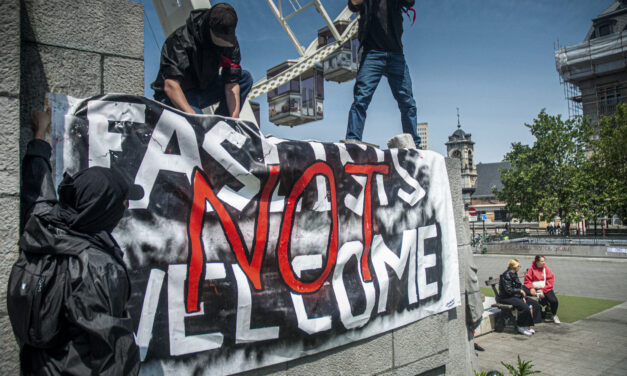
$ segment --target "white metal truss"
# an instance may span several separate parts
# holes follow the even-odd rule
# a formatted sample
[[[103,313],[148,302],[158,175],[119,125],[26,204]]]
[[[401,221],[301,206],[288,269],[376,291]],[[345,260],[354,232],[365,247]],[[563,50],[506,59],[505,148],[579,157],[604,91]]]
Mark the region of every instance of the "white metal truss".
[[[247,98],[252,99],[264,94],[278,87],[300,75],[310,69],[317,63],[324,60],[346,42],[355,37],[358,29],[357,24],[357,19],[353,20],[341,35],[337,30],[333,22],[319,0],[314,0],[304,5],[300,4],[302,0],[288,0],[294,11],[287,15],[283,15],[281,0],[277,0],[278,4],[273,0],[265,0],[300,55],[300,58],[296,59],[297,63],[288,69],[269,79],[265,78],[255,83]],[[306,50],[300,43],[289,26],[287,21],[312,6],[315,6],[318,13],[322,16],[335,39],[333,43],[320,47],[317,36],[309,45]],[[352,12],[346,7],[335,20],[350,20]]]

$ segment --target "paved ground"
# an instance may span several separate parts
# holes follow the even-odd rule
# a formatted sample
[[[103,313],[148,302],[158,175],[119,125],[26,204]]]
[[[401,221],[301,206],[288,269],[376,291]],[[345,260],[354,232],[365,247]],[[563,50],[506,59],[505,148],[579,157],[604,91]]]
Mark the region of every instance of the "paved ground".
[[[627,259],[595,259],[575,257],[565,257],[553,256],[546,258],[547,263],[556,276],[556,282],[555,289],[556,293],[564,295],[610,299],[627,301],[627,289],[625,285],[627,281]],[[513,256],[521,262],[521,273],[531,266],[533,256],[483,255],[475,254],[475,261],[479,269],[479,280],[481,287],[486,287],[484,282],[490,276],[497,278],[505,271],[508,262]]]
[[[562,376],[627,376],[627,303],[624,303],[575,323],[557,325],[550,323],[536,325],[536,335],[528,337],[507,332],[487,334],[474,340],[487,351],[478,353],[479,371],[499,370],[506,375],[508,374],[500,361],[516,365],[518,353],[525,360],[532,360],[535,370],[541,371],[543,375]]]

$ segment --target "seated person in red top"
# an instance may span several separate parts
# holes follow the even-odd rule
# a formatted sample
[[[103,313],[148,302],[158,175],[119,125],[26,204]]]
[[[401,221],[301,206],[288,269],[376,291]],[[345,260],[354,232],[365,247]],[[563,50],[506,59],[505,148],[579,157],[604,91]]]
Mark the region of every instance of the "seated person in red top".
[[[541,255],[537,255],[531,266],[526,273],[524,280],[524,286],[529,295],[533,296],[537,296],[541,304],[549,306],[553,315],[553,321],[557,324],[561,323],[557,315],[558,301],[553,290],[555,279],[554,275],[551,270],[546,264],[545,257]]]

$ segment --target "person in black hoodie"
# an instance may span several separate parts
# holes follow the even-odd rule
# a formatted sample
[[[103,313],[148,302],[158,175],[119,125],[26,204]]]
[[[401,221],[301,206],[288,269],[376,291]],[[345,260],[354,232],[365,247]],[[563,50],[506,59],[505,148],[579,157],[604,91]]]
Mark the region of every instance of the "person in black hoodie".
[[[417,133],[417,109],[413,94],[411,79],[403,51],[402,39],[403,27],[403,13],[413,11],[415,0],[348,0],[348,7],[351,11],[360,13],[358,38],[363,50],[354,88],[354,101],[349,112],[346,140],[361,140],[363,133],[366,117],[366,112],[382,76],[386,76],[393,95],[397,102],[401,115],[402,131],[411,135],[418,149],[421,140]]]
[[[227,3],[220,3],[211,8],[192,11],[185,25],[178,28],[167,38],[162,48],[160,67],[156,80],[152,84],[155,100],[191,114],[201,114],[203,109],[219,102],[216,114],[238,118],[244,101],[252,87],[253,82],[250,73],[242,69],[240,65],[241,57],[239,45],[235,33],[238,20],[235,10]],[[222,68],[221,75],[218,71]]]
[[[130,296],[130,284],[121,249],[110,234],[125,212],[129,187],[123,177],[114,170],[100,167],[91,167],[72,176],[66,174],[59,186],[57,200],[52,180],[50,162],[51,146],[43,139],[50,122],[50,114],[39,111],[33,117],[33,129],[35,138],[28,143],[22,167],[22,217],[26,220],[19,244],[20,254],[12,269],[9,281],[7,303],[10,319],[20,350],[22,375],[136,375],[139,371],[139,351],[134,341],[133,322],[127,309],[127,303]]]
[[[498,303],[511,305],[518,310],[517,327],[517,331],[522,334],[530,336],[536,333],[533,327],[535,322],[541,322],[541,307],[537,301],[527,297],[519,278],[517,274],[520,268],[520,262],[516,259],[510,259],[507,270],[500,276],[499,285],[499,296],[496,298]]]

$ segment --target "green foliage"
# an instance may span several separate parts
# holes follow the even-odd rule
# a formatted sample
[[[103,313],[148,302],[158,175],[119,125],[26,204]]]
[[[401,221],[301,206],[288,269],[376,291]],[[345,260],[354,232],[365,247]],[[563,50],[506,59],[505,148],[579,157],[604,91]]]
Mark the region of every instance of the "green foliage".
[[[485,372],[487,371],[483,371],[480,373],[476,372],[478,371],[473,371],[475,376],[503,376],[503,374],[497,371],[491,371]]]
[[[587,213],[589,217],[618,215],[623,221],[627,220],[627,105],[619,104],[613,115],[601,119],[597,129],[599,137],[594,137],[591,143],[591,155],[584,166],[586,179],[583,183],[586,187],[592,204]]]
[[[502,362],[501,363],[509,372],[511,376],[526,376],[540,373],[540,371],[536,371],[532,370],[533,366],[531,361],[521,361],[519,354],[518,356],[518,362],[517,367],[513,366],[513,365]]]
[[[532,124],[525,124],[536,139],[532,146],[524,145],[518,142],[512,144],[512,150],[504,156],[513,168],[500,171],[503,188],[495,193],[500,200],[507,202],[507,208],[513,216],[525,220],[552,220],[554,216],[559,216],[568,223],[582,220],[587,217],[592,195],[586,169],[588,162],[587,157],[590,146],[589,142],[595,130],[585,118],[578,118],[563,120],[560,115],[552,116],[542,110]]]

